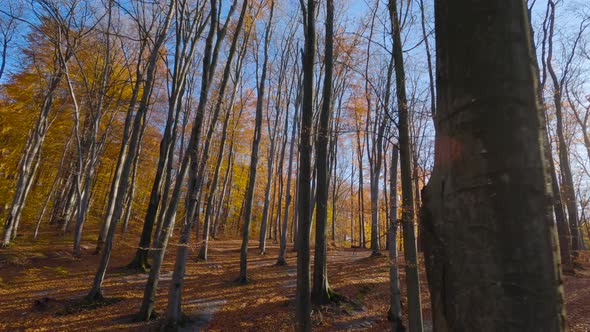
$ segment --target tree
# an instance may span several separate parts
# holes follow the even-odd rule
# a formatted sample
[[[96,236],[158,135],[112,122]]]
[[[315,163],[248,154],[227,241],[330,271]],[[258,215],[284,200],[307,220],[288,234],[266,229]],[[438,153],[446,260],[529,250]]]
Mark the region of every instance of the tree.
[[[333,77],[333,56],[334,34],[334,7],[333,0],[327,0],[326,5],[326,31],[324,65],[325,69],[323,92],[322,107],[320,112],[319,127],[317,133],[315,142],[316,146],[316,161],[315,166],[317,177],[316,196],[316,224],[313,280],[313,286],[311,296],[313,302],[318,305],[328,303],[336,297],[328,283],[327,264],[327,232],[329,181],[329,164],[328,146],[330,137],[330,126],[333,89],[332,85]]]
[[[292,200],[291,191],[292,174],[294,150],[295,146],[297,129],[299,122],[299,112],[301,101],[301,75],[297,72],[297,79],[295,79],[297,87],[295,103],[294,104],[294,111],[291,130],[288,165],[287,168],[287,176],[285,204],[285,208],[283,218],[283,222],[280,240],[280,246],[278,259],[276,264],[280,266],[286,265],[286,259],[285,259],[287,244],[287,235],[289,220],[289,215],[291,200]],[[293,225],[296,222],[294,218]]]
[[[412,159],[411,144],[409,134],[409,119],[408,102],[406,94],[406,79],[401,39],[401,28],[398,15],[396,0],[389,0],[389,10],[393,42],[393,51],[399,121],[398,120],[400,166],[402,193],[402,217],[404,254],[408,303],[408,318],[410,331],[422,331],[423,327],[417,254],[415,231],[415,221],[416,217],[415,210],[414,193],[412,183]]]
[[[2,3],[3,6],[7,4],[6,12],[5,10],[0,11],[0,73],[0,79],[2,79],[6,68],[7,56],[8,51],[9,47],[15,36],[20,23],[17,17],[22,15],[20,6],[15,3],[9,1],[8,4]]]
[[[263,105],[267,72],[268,57],[268,51],[270,40],[271,30],[271,26],[274,10],[274,0],[270,0],[270,9],[269,20],[266,25],[264,40],[264,51],[263,60],[260,77],[257,82],[257,97],[256,106],[255,125],[250,158],[249,174],[246,195],[244,199],[244,208],[242,236],[242,241],[240,253],[240,274],[238,278],[239,283],[248,283],[247,270],[247,265],[248,245],[252,212],[252,208],[257,171],[259,145],[260,145],[262,127]]]
[[[551,182],[553,194],[553,210],[555,217],[559,242],[561,263],[561,269],[564,274],[572,274],[574,271],[572,257],[572,246],[569,226],[562,202],[562,196],[553,157],[552,146],[549,130],[547,130],[544,140],[544,151],[551,178]],[[541,52],[542,71],[536,57],[533,59],[536,70],[538,73],[538,82],[537,93],[543,107],[545,120],[548,124],[548,116],[544,93],[547,79],[547,63],[545,59],[545,54],[548,40],[551,8],[548,2],[546,14],[543,22]],[[533,7],[529,7],[528,12],[530,16]],[[531,24],[531,33],[534,37],[534,31]],[[530,42],[533,43],[533,37]]]
[[[145,84],[143,87],[142,96],[135,115],[130,133],[128,142],[123,141],[121,151],[121,168],[116,170],[120,173],[119,181],[116,192],[111,194],[109,211],[105,216],[103,223],[103,230],[106,226],[107,231],[104,246],[99,265],[92,287],[86,298],[91,301],[97,300],[102,298],[102,283],[104,279],[109,262],[117,226],[122,215],[124,196],[127,191],[133,162],[141,144],[142,133],[145,127],[146,115],[155,78],[154,78],[159,51],[165,41],[175,7],[174,0],[171,0],[168,6],[163,23],[157,30],[153,48],[149,54],[148,65]],[[99,253],[101,249],[101,240],[99,236],[97,247]],[[133,109],[133,105],[130,105],[130,113]],[[113,181],[118,180],[115,177]]]
[[[550,0],[548,3],[549,17],[549,25],[548,46],[546,62],[548,71],[552,82],[553,94],[553,100],[555,109],[556,123],[556,131],[558,139],[558,151],[562,182],[561,188],[563,193],[563,198],[567,211],[570,230],[571,242],[573,258],[577,257],[577,252],[580,248],[581,240],[579,233],[579,222],[574,184],[569,155],[569,147],[566,141],[564,130],[564,117],[562,104],[564,85],[576,48],[576,46],[583,32],[583,28],[577,37],[570,55],[566,59],[561,77],[558,77],[553,66],[553,42],[555,15],[555,2]]]
[[[297,195],[298,224],[297,235],[297,274],[296,297],[296,331],[311,331],[311,306],[310,283],[310,232],[312,212],[310,183],[312,179],[311,164],[311,139],[313,116],[314,94],[314,59],[316,47],[315,8],[316,4],[315,0],[308,0],[307,4],[302,0],[300,1],[303,17],[305,41],[304,50],[302,56],[303,87],[300,136],[299,143],[299,167]]]
[[[401,332],[405,331],[405,326],[403,325],[401,307],[401,294],[399,282],[398,254],[397,249],[398,226],[397,185],[398,172],[397,174],[399,152],[398,148],[394,146],[391,153],[390,178],[390,210],[388,229],[388,241],[390,289],[390,305],[389,318],[391,322],[391,331],[396,332]]]
[[[198,257],[203,260],[207,260],[207,253],[209,236],[211,224],[211,218],[213,206],[213,199],[215,195],[220,168],[225,146],[225,141],[227,134],[227,129],[237,89],[237,81],[239,81],[243,63],[243,58],[246,54],[245,49],[249,38],[250,30],[249,28],[244,37],[243,45],[238,55],[235,78],[236,83],[230,98],[229,106],[223,124],[222,135],[217,160],[217,166],[214,172],[213,178],[210,183],[203,229],[203,242],[200,249]],[[230,77],[231,69],[231,65],[238,46],[238,36],[237,32],[232,41],[224,70],[222,79],[218,94],[218,98],[216,103],[212,121],[208,130],[205,145],[203,149],[200,171],[202,177],[208,158],[208,153],[211,140],[216,121],[223,103],[223,97]],[[238,20],[235,31],[238,32],[242,30],[243,25],[246,14],[248,3],[244,1]]]
[[[40,164],[42,147],[51,123],[49,118],[57,91],[64,76],[63,65],[71,60],[85,32],[82,28],[76,26],[79,22],[75,16],[78,3],[74,2],[55,3],[50,1],[33,2],[39,5],[40,9],[37,13],[44,26],[38,31],[42,37],[47,39],[52,46],[53,56],[46,68],[50,71],[48,77],[43,80],[46,85],[42,91],[40,110],[35,126],[30,130],[24,150],[19,163],[18,178],[11,206],[4,225],[4,232],[1,247],[7,247],[16,236],[22,213]],[[61,51],[61,55],[57,53],[59,48]],[[61,50],[63,44],[65,45],[65,49]]]
[[[536,74],[532,60],[534,56],[530,41],[531,35],[525,2],[486,1],[477,5],[470,1],[438,2],[435,9],[437,41],[437,96],[435,167],[423,196],[423,215],[425,238],[425,255],[431,295],[434,329],[438,331],[473,330],[487,331],[522,330],[564,331],[565,327],[561,276],[558,265],[557,238],[550,204],[551,190],[542,143],[545,125],[542,112],[537,101]]]
[[[202,62],[202,77],[198,103],[188,144],[180,165],[172,192],[161,223],[161,232],[156,234],[158,238],[154,241],[156,249],[138,316],[141,320],[149,320],[152,316],[155,304],[155,298],[161,270],[168,242],[172,231],[181,197],[181,191],[185,184],[185,176],[189,175],[187,191],[185,201],[185,213],[177,248],[174,270],[168,296],[168,304],[166,316],[166,325],[173,327],[177,326],[181,318],[180,308],[186,261],[188,254],[188,245],[191,230],[195,220],[195,210],[197,206],[197,196],[201,181],[197,176],[199,161],[198,148],[200,141],[205,109],[217,63],[219,48],[224,39],[228,22],[221,28],[218,19],[218,0],[211,0],[208,18],[204,20],[209,22],[209,30],[205,42],[205,47]],[[200,36],[196,35],[196,31],[189,26],[185,31],[190,37],[191,43],[196,43]],[[193,11],[189,11],[189,21],[195,22],[201,15]],[[235,2],[229,10],[228,18],[229,21],[235,8]]]

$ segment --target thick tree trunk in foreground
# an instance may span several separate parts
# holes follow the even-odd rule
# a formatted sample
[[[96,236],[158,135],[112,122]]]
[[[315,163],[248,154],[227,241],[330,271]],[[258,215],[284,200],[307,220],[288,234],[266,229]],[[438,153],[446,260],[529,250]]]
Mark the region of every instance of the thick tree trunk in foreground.
[[[551,209],[551,190],[542,143],[545,125],[542,112],[538,105],[535,87],[537,83],[530,40],[531,35],[524,1],[510,2],[491,0],[474,5],[471,1],[438,1],[436,5],[437,51],[437,128],[434,171],[423,196],[424,206],[425,255],[431,294],[434,331],[562,331],[566,328],[556,232]]]

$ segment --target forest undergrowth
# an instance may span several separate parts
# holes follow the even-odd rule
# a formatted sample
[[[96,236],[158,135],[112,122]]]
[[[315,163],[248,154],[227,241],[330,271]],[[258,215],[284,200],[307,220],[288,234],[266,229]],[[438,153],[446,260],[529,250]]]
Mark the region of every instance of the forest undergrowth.
[[[140,304],[147,275],[126,270],[126,266],[133,256],[133,241],[118,240],[105,282],[105,300],[88,304],[84,299],[89,289],[100,257],[92,254],[91,248],[84,245],[82,259],[74,258],[71,254],[69,239],[44,233],[39,241],[32,242],[23,237],[14,247],[0,250],[0,330],[77,331],[91,326],[94,331],[117,331],[159,330],[159,321],[139,322],[134,319]],[[231,331],[287,331],[292,329],[296,274],[296,253],[288,249],[286,266],[275,266],[279,246],[270,242],[265,255],[258,255],[256,243],[252,243],[249,264],[251,282],[240,286],[233,281],[239,275],[239,258],[240,240],[215,240],[211,242],[209,260],[197,261],[198,248],[192,248],[188,263],[183,303],[183,309],[187,319],[184,330]],[[344,296],[344,300],[337,304],[313,308],[314,331],[382,331],[388,328],[388,256],[372,257],[369,249],[329,246],[328,268],[331,284],[335,291]],[[580,252],[579,261],[582,267],[574,276],[564,276],[568,323],[571,332],[590,331],[590,252]],[[158,291],[156,312],[160,313],[165,307],[173,260],[167,259],[162,271],[162,281]],[[422,299],[426,330],[431,330],[429,297],[424,269],[421,264]],[[401,268],[402,298],[405,302],[405,276]],[[406,303],[401,304],[405,314]]]

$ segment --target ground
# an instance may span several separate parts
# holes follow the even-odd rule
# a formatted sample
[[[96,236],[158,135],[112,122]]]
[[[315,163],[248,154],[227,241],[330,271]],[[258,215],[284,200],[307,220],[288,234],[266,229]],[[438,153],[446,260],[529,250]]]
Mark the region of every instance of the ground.
[[[93,247],[87,246],[81,259],[72,258],[70,240],[52,236],[43,241],[27,242],[23,237],[12,248],[0,250],[0,331],[77,331],[81,330],[104,331],[116,331],[158,330],[159,321],[139,322],[133,320],[140,304],[147,275],[130,273],[122,268],[131,260],[134,253],[133,240],[121,241],[116,245],[104,286],[106,301],[100,305],[81,305],[78,301],[88,293],[100,257],[92,255]],[[191,321],[183,330],[232,331],[280,331],[293,330],[295,281],[296,275],[295,253],[288,249],[288,266],[275,266],[279,247],[271,242],[265,255],[258,255],[257,242],[250,243],[248,270],[252,282],[243,286],[233,283],[239,272],[239,241],[231,240],[210,241],[209,261],[196,262],[197,249],[193,250],[188,262],[183,297],[183,309]],[[351,330],[356,331],[382,331],[387,329],[388,289],[388,257],[370,257],[370,251],[363,249],[329,247],[329,271],[330,283],[336,291],[348,298],[346,303],[314,309],[313,320],[317,331]],[[580,270],[577,276],[565,277],[566,301],[570,331],[590,331],[590,254],[586,252],[579,257],[585,270]],[[170,279],[175,247],[171,246],[163,271],[157,301],[157,313],[165,310],[167,290]],[[428,293],[424,274],[422,270],[422,303],[426,330],[431,330]],[[402,268],[402,296],[406,297],[403,285],[404,276]]]

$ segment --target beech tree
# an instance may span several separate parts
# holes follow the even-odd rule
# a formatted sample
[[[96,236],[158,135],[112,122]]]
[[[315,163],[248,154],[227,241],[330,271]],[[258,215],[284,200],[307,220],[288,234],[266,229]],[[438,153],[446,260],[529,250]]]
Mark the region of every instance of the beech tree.
[[[314,94],[314,62],[316,46],[315,11],[316,4],[314,0],[308,0],[306,4],[301,0],[301,8],[303,16],[305,41],[302,57],[302,70],[303,74],[302,95],[301,125],[299,143],[299,160],[297,192],[298,229],[297,234],[297,248],[298,252],[297,261],[296,311],[296,331],[311,331],[311,305],[310,282],[310,234],[312,211],[310,186],[312,173],[311,166],[311,137],[313,117]]]
[[[414,331],[422,331],[423,327],[420,288],[415,230],[416,219],[414,195],[412,184],[412,154],[409,133],[409,117],[408,102],[406,94],[406,78],[401,39],[401,26],[399,22],[396,0],[390,0],[388,5],[392,30],[394,66],[395,71],[396,91],[398,111],[399,151],[402,192],[402,216],[403,238],[408,306],[409,330]]]
[[[425,256],[431,296],[434,329],[438,331],[465,330],[526,330],[563,331],[565,327],[561,278],[558,264],[556,231],[548,199],[551,195],[543,146],[544,118],[538,102],[529,20],[524,0],[510,3],[491,1],[476,5],[468,1],[436,2],[437,104],[435,166],[424,196]],[[471,289],[466,297],[464,289]]]
[[[329,285],[327,269],[327,240],[329,177],[329,164],[328,148],[330,132],[330,128],[333,88],[333,55],[334,33],[334,5],[332,0],[327,0],[326,5],[326,30],[324,63],[325,69],[322,104],[320,113],[319,126],[315,142],[316,146],[316,160],[315,167],[317,176],[316,197],[316,225],[313,278],[312,299],[315,304],[324,304],[334,300],[335,295]]]
[[[238,279],[239,283],[248,283],[247,268],[248,244],[250,233],[250,227],[252,215],[252,207],[257,174],[258,154],[261,138],[262,124],[265,90],[265,86],[267,78],[268,52],[271,34],[271,26],[274,10],[274,0],[270,0],[270,12],[264,35],[263,58],[260,70],[261,70],[260,79],[257,75],[257,85],[256,89],[257,93],[255,121],[254,133],[250,158],[249,174],[246,188],[246,194],[244,200],[244,212],[243,216],[244,220],[242,232],[242,242],[240,252],[240,273]]]
[[[50,71],[49,75],[44,80],[45,86],[40,97],[42,101],[35,126],[30,131],[19,164],[19,171],[14,196],[4,226],[4,230],[1,247],[7,247],[16,236],[22,213],[39,167],[43,144],[51,123],[50,118],[56,93],[64,77],[63,64],[68,62],[72,59],[80,40],[84,36],[85,30],[80,26],[75,26],[79,23],[75,10],[78,5],[78,2],[66,2],[60,4],[49,1],[36,1],[31,4],[40,7],[38,14],[45,17],[46,26],[38,31],[53,45],[53,63],[46,66]],[[57,54],[60,48],[62,54]],[[64,50],[61,45],[65,44]]]

